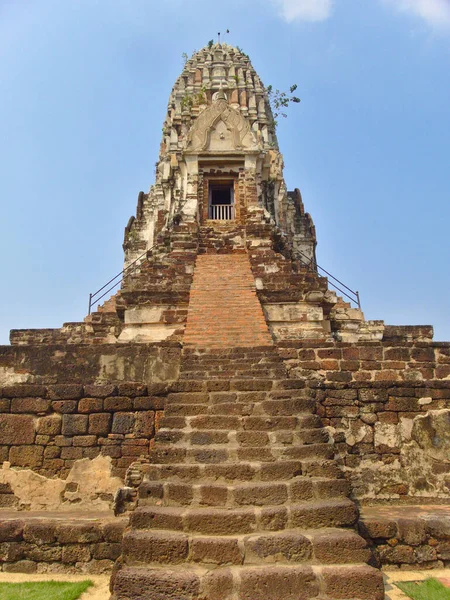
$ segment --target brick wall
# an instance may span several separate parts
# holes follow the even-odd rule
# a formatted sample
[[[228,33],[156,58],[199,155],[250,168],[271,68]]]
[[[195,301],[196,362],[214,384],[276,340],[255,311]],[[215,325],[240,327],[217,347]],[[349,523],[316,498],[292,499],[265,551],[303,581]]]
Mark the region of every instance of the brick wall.
[[[114,383],[124,381],[134,381],[150,384],[154,382],[177,380],[181,353],[180,343],[167,341],[151,344],[107,344],[95,345],[81,344],[65,345],[61,344],[21,346],[0,346],[0,386],[24,382],[49,384],[82,383]]]
[[[304,379],[306,385],[316,389],[317,411],[331,431],[336,442],[345,471],[352,484],[354,496],[365,503],[384,502],[393,499],[407,504],[413,497],[423,502],[447,501],[450,487],[450,343],[400,343],[396,345],[383,343],[349,344],[287,344],[280,351],[291,377]]]
[[[100,455],[112,457],[113,475],[124,477],[127,467],[141,456],[148,456],[150,442],[163,409],[165,389],[164,385],[149,386],[123,383],[118,385],[52,385],[46,386],[25,384],[5,387],[0,391],[0,461],[8,461],[12,467],[28,468],[47,477],[57,476],[64,478],[77,460],[84,458],[92,459]]]
[[[122,535],[127,523],[127,518],[91,518],[81,519],[61,518],[29,519],[25,513],[20,513],[11,518],[3,517],[0,523],[0,541],[2,548],[0,559],[0,571],[28,573],[44,572],[75,573],[109,573],[121,552]]]

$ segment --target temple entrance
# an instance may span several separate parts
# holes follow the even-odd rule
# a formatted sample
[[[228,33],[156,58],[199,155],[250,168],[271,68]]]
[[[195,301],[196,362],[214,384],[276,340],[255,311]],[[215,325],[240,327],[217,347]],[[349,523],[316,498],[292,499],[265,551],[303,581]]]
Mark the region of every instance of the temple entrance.
[[[209,186],[208,203],[208,218],[214,220],[234,220],[234,188],[233,181],[232,181],[210,184]]]

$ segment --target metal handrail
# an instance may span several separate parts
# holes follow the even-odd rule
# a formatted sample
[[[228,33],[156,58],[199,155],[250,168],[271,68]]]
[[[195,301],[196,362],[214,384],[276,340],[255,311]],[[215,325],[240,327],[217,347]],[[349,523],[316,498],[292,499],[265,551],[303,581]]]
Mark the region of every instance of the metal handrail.
[[[350,288],[337,278],[315,262],[316,268],[323,272],[330,278],[333,280],[333,286],[341,293],[352,302],[356,303],[360,311],[361,309],[361,305],[359,292],[355,291]],[[309,262],[303,262],[301,259],[301,263],[311,269],[309,270],[315,271],[312,265],[313,259],[309,260],[307,256],[303,252],[297,251]],[[339,287],[335,282],[342,286],[354,296],[351,296]]]
[[[92,306],[98,302],[104,297],[112,290],[121,283],[124,275],[129,272],[134,265],[134,270],[140,265],[136,265],[136,263],[146,256],[152,248],[150,248],[138,257],[126,267],[95,292],[89,294],[89,300],[88,315],[92,314],[91,313]],[[112,284],[101,296],[97,297],[99,293],[103,291],[109,284]],[[114,280],[118,279],[118,281]]]

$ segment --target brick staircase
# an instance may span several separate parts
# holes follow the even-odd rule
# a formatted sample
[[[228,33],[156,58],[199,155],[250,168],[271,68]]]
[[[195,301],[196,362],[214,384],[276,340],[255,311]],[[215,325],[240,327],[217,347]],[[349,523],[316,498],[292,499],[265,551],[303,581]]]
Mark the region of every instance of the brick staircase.
[[[121,566],[113,578],[113,600],[309,600],[383,600],[384,594],[381,572],[367,564],[371,559],[371,552],[354,528],[358,518],[357,508],[348,497],[348,485],[334,459],[335,449],[317,415],[311,393],[303,381],[286,379],[275,349],[187,351],[180,379],[168,395],[165,413],[151,453],[151,464],[144,466],[143,481],[139,488],[139,501],[124,538]],[[242,378],[239,360],[261,366],[255,378]]]
[[[184,348],[180,375],[181,379],[207,380],[218,379],[228,379],[232,378],[239,379],[269,378],[273,379],[286,378],[286,370],[277,353],[266,346],[256,347],[215,348]]]
[[[254,279],[247,254],[244,252],[227,254],[201,254],[197,256],[194,272],[193,282],[191,287],[186,329],[184,335],[184,346],[227,348],[261,346],[272,346],[272,341],[256,291]]]

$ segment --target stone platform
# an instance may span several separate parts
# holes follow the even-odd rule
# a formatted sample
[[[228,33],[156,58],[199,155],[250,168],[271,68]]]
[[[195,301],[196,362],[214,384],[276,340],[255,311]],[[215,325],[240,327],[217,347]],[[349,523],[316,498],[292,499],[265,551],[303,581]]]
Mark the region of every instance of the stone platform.
[[[128,517],[114,517],[113,512],[78,512],[72,511],[44,512],[0,510],[0,571],[6,572],[29,573],[109,573],[121,551],[121,542],[124,530],[128,522]]]
[[[362,507],[360,516],[359,529],[361,535],[373,546],[374,554],[382,568],[395,568],[407,570],[440,569],[450,566],[450,505],[405,505],[399,506],[382,506]]]

